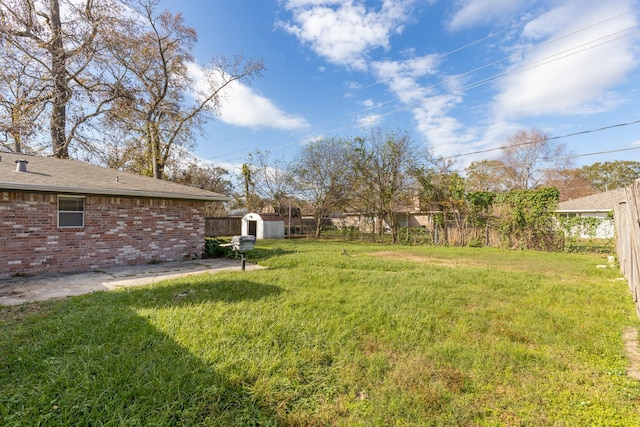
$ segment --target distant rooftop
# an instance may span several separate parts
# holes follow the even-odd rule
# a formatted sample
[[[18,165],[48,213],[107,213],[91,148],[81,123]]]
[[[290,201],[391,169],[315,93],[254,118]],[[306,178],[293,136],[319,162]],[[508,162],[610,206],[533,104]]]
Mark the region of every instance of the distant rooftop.
[[[559,203],[558,212],[607,212],[612,211],[615,205],[626,200],[624,188],[620,188],[618,189],[591,195],[570,200]]]
[[[229,197],[216,193],[189,186],[143,176],[72,160],[4,152],[0,152],[0,191],[7,190],[50,192],[72,194],[86,194],[141,197],[213,201],[228,201]],[[24,171],[18,171],[17,165],[20,160],[25,160]]]

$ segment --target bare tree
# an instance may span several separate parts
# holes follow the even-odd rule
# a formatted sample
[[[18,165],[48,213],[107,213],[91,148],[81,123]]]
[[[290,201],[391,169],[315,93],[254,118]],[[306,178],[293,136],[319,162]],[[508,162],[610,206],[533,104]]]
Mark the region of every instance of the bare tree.
[[[275,210],[289,203],[294,187],[290,166],[282,157],[274,159],[268,151],[263,151],[257,150],[250,154],[247,164],[249,168],[254,190],[257,197],[255,200],[260,199],[264,202],[271,204]]]
[[[0,74],[0,87],[4,88],[0,92],[0,132],[5,133],[5,142],[0,142],[3,147],[13,152],[34,152],[36,148],[31,140],[40,128],[39,119],[45,107],[44,99],[39,88],[39,81],[29,76],[29,69],[28,58],[23,58],[23,61],[18,61],[12,54],[13,48],[5,45],[5,49],[0,50],[0,61],[3,65]]]
[[[207,68],[201,69],[203,78],[197,82],[191,70],[199,68],[193,62],[192,51],[197,38],[195,30],[185,25],[183,16],[165,11],[157,14],[158,0],[140,0],[133,3],[138,13],[135,18],[121,25],[121,31],[113,32],[108,44],[111,50],[111,54],[121,69],[117,83],[113,90],[118,97],[118,102],[107,117],[109,124],[129,129],[133,138],[142,142],[146,167],[139,172],[163,179],[165,167],[171,158],[174,146],[189,148],[193,143],[195,135],[201,128],[203,122],[219,111],[225,88],[237,81],[260,75],[264,67],[262,61],[252,61],[239,56],[230,61],[223,58],[213,59]]]
[[[507,146],[503,151],[503,155],[500,160],[505,166],[504,175],[509,189],[527,189],[539,187],[545,169],[567,169],[571,167],[571,162],[567,154],[565,145],[550,140],[548,135],[538,130],[520,130],[509,138]]]
[[[100,51],[101,34],[105,33],[120,12],[119,3],[110,0],[99,2],[88,0],[82,2],[67,0],[0,0],[0,45],[14,66],[0,68],[1,80],[11,79],[17,67],[20,71],[22,79],[0,89],[5,99],[11,97],[15,112],[24,119],[37,119],[43,117],[41,113],[46,107],[53,155],[62,158],[69,158],[69,148],[80,132],[84,124],[102,113],[112,98],[97,94],[108,92],[98,74],[100,68],[97,60]],[[103,100],[94,103],[97,96]],[[34,130],[23,125],[21,129]]]
[[[319,237],[322,230],[322,222],[324,218],[333,212],[345,206],[349,191],[349,172],[350,168],[349,161],[353,148],[350,141],[340,138],[332,138],[317,141],[309,144],[302,148],[292,165],[292,172],[297,193],[310,205],[313,210],[315,221],[315,236]]]
[[[542,185],[546,187],[554,187],[558,189],[560,193],[560,202],[590,195],[598,192],[595,186],[581,175],[582,169],[570,169],[564,170],[550,169],[545,171],[542,181]]]

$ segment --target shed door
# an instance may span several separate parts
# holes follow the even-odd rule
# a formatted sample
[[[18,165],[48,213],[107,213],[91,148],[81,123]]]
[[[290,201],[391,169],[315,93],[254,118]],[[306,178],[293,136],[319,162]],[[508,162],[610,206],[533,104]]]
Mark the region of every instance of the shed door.
[[[257,221],[248,220],[248,235],[257,236]]]

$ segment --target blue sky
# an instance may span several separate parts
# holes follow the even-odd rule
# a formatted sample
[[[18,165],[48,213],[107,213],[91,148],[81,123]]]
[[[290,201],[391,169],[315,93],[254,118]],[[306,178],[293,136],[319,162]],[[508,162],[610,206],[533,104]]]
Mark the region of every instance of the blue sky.
[[[640,3],[632,0],[464,0],[448,1],[390,0],[376,1],[334,0],[245,0],[226,1],[164,0],[159,6],[183,14],[187,24],[197,30],[196,62],[204,66],[213,56],[242,54],[265,60],[265,75],[247,85],[236,85],[228,94],[219,117],[209,123],[194,153],[198,158],[233,169],[257,149],[270,152],[275,157],[291,158],[303,144],[318,138],[363,135],[370,126],[407,131],[420,147],[431,147],[438,156],[458,156],[457,168],[464,168],[469,161],[495,157],[497,150],[474,155],[466,154],[501,147],[516,130],[536,128],[556,137],[640,120],[640,99],[638,94],[640,47]],[[575,157],[578,166],[612,160],[640,160],[640,123],[559,139]],[[593,152],[633,149],[615,153],[583,156]]]

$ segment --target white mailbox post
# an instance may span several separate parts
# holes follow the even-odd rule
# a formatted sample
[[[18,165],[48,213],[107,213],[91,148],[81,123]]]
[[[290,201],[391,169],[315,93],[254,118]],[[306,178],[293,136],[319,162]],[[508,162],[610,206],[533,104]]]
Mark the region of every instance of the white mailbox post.
[[[235,252],[239,253],[241,255],[242,267],[242,271],[245,271],[245,266],[246,262],[245,258],[246,252],[253,250],[255,246],[256,237],[252,235],[242,235],[238,236],[233,236],[230,243],[221,245],[219,246],[230,247]]]

